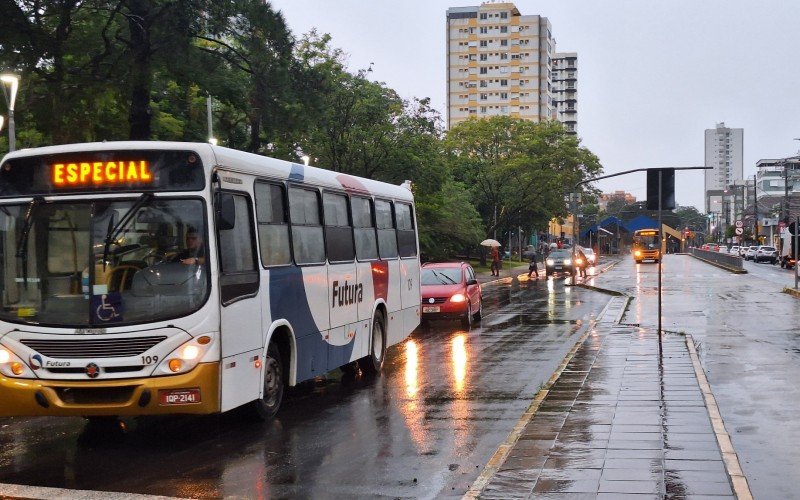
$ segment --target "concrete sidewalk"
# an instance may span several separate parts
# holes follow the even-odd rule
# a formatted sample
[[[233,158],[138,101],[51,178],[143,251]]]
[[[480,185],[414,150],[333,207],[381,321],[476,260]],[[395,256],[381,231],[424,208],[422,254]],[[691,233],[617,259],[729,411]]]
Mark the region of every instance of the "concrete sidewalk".
[[[629,298],[615,297],[566,359],[562,367],[538,394],[505,443],[501,446],[467,494],[466,498],[539,498],[556,499],[579,498],[737,498],[749,498],[749,493],[696,356],[684,335],[668,334],[663,337],[663,364],[659,366],[657,337],[654,331],[618,324]]]

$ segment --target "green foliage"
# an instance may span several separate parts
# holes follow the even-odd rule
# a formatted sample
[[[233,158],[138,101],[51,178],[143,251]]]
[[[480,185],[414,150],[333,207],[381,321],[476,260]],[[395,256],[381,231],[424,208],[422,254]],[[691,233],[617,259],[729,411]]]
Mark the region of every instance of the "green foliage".
[[[282,15],[267,2],[247,0],[54,0],[35,2],[0,0],[0,68],[21,75],[16,117],[18,148],[78,142],[133,139],[192,141],[207,141],[207,98],[212,97],[214,136],[225,146],[294,161],[305,154],[323,168],[398,184],[408,179],[414,182],[421,250],[427,258],[445,259],[469,250],[496,228],[501,235],[510,227],[544,228],[550,218],[568,214],[563,197],[576,183],[601,172],[598,159],[557,123],[534,123],[507,117],[469,121],[444,134],[441,118],[427,98],[405,100],[384,83],[371,80],[371,68],[348,72],[343,51],[332,46],[331,36],[313,31],[295,38]],[[5,137],[0,138],[0,150],[8,149]]]

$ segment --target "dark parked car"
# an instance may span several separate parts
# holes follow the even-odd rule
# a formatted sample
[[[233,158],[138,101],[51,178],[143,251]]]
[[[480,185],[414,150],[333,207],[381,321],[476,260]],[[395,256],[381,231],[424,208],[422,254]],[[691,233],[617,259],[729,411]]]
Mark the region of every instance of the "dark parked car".
[[[545,262],[546,266],[546,276],[548,277],[556,273],[562,273],[571,275],[575,275],[575,266],[572,258],[572,254],[570,250],[559,249],[561,250],[557,250],[551,251]]]
[[[465,327],[469,327],[473,321],[481,320],[482,310],[482,301],[481,288],[475,276],[474,270],[468,263],[432,263],[424,264],[421,271],[422,319],[460,319]]]

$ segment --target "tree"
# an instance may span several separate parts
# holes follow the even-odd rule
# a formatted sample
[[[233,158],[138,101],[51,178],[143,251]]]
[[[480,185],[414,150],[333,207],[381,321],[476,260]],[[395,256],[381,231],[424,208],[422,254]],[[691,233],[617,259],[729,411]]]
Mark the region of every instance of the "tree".
[[[551,218],[567,216],[568,210],[563,197],[579,182],[599,174],[601,170],[599,159],[588,150],[580,146],[577,138],[567,133],[561,124],[554,122],[539,123],[508,117],[494,117],[489,119],[471,120],[461,123],[451,129],[445,140],[445,150],[451,171],[456,179],[471,187],[474,201],[484,223],[484,234],[491,235],[496,230],[501,234],[520,225],[527,230],[537,227],[544,227]],[[583,186],[580,191],[587,194],[591,189]]]

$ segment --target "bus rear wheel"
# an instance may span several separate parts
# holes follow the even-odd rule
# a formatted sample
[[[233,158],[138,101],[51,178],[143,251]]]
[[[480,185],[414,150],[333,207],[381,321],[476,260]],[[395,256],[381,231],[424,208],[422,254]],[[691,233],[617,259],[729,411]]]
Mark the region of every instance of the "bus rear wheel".
[[[372,324],[372,330],[370,342],[370,354],[358,360],[359,365],[362,371],[366,374],[376,374],[381,371],[385,356],[386,350],[386,339],[385,322],[382,312],[376,311]]]
[[[284,369],[280,351],[276,343],[271,341],[268,347],[267,354],[264,365],[264,384],[262,397],[250,403],[253,416],[257,419],[264,421],[272,419],[277,413],[281,405],[285,389]]]

